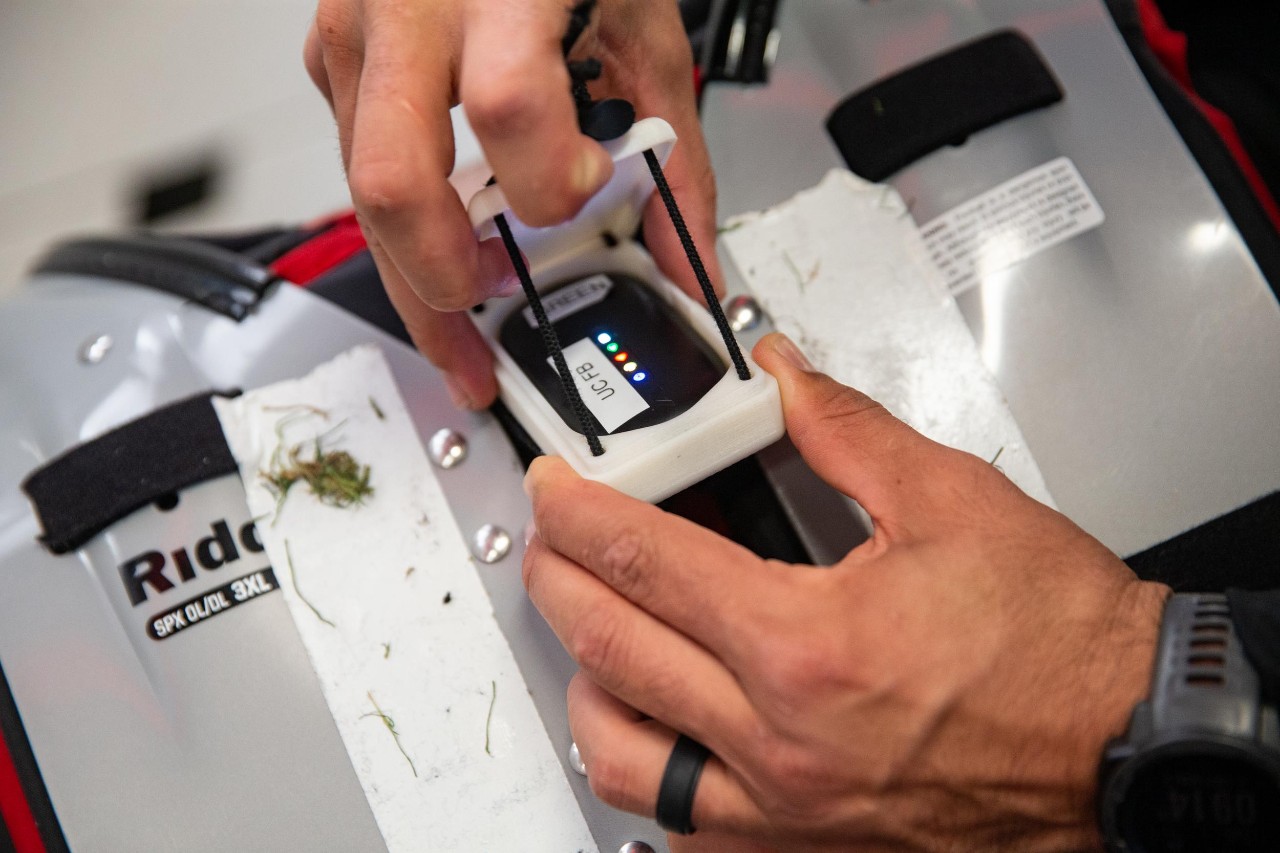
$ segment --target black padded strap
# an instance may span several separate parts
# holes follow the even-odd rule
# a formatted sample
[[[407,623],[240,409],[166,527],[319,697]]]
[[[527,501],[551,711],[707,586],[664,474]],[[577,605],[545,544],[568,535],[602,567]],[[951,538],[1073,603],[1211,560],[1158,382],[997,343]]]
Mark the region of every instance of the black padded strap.
[[[150,234],[140,234],[131,236],[75,239],[55,246],[35,267],[33,273],[61,273],[87,275],[136,283],[188,299],[238,321],[248,316],[277,278],[271,270],[247,257],[209,242]]]
[[[1232,588],[1226,590],[1232,621],[1248,658],[1258,674],[1264,698],[1271,704],[1280,703],[1280,589],[1261,591],[1242,590]]]
[[[206,480],[238,471],[212,404],[212,393],[205,393],[169,405],[69,450],[29,475],[21,486],[33,504],[43,529],[42,542],[54,553],[63,553],[78,548],[112,523],[161,497]]]
[[[1251,590],[1264,590],[1280,587],[1280,501],[1280,492],[1274,492],[1240,508],[1208,521],[1173,538],[1127,558],[1126,562],[1141,578],[1163,582],[1181,592],[1219,592],[1230,586]]]
[[[1039,54],[1024,36],[1008,29],[973,41],[903,70],[856,93],[839,104],[828,119],[827,128],[850,169],[867,180],[880,181],[923,156],[947,144],[958,144],[970,135],[1009,118],[1061,101],[1064,94]]]

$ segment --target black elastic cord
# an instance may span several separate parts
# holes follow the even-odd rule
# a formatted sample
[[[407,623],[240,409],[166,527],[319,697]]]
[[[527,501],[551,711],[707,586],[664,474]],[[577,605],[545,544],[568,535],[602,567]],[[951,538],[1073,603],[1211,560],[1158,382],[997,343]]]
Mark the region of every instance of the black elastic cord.
[[[574,45],[589,25],[592,13],[597,4],[596,0],[581,0],[570,10],[568,23],[565,34],[562,38],[562,53],[566,58]]]
[[[518,246],[515,241],[504,214],[497,214],[494,219],[513,267],[516,271],[527,300],[533,312],[548,355],[552,360],[561,382],[562,387],[570,401],[581,430],[586,439],[593,456],[601,456],[605,452],[602,443],[596,434],[591,416],[569,372],[558,336],[548,318],[539,295],[534,286]]]
[[[706,272],[695,244],[689,232],[664,175],[662,168],[653,150],[649,149],[643,153],[661,198],[700,286],[705,300],[719,330],[739,378],[745,381],[751,379],[751,374]]]

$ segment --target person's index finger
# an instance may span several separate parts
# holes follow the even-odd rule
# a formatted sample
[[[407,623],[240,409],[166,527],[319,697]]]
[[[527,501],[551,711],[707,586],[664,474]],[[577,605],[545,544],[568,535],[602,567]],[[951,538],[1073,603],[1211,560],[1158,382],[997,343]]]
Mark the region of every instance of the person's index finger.
[[[537,533],[546,545],[586,568],[632,602],[713,650],[734,668],[751,654],[758,605],[772,598],[771,576],[760,559],[748,550],[689,521],[632,498],[601,484],[580,478],[562,459],[542,456],[531,465],[524,484],[532,496]]]
[[[465,309],[487,297],[497,282],[480,282],[481,266],[477,242],[461,201],[447,180],[454,158],[453,128],[449,113],[452,96],[452,69],[443,35],[423,15],[403,14],[381,19],[368,31],[367,57],[358,86],[348,175],[353,201],[365,224],[375,232],[386,254],[418,296],[429,305],[440,310]]]
[[[570,219],[612,174],[612,160],[598,143],[581,134],[560,43],[569,19],[563,0],[504,0],[468,9],[461,72],[461,99],[466,115],[517,217],[532,226],[550,226]]]

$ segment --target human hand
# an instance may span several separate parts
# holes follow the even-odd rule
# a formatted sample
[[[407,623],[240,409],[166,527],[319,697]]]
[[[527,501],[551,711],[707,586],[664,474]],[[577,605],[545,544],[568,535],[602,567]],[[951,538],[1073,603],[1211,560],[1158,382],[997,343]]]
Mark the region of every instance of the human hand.
[[[813,370],[788,339],[772,334],[755,347],[756,362],[779,380],[789,436],[816,474],[861,504],[875,522],[873,536],[830,569],[768,562],[703,528],[578,476],[561,459],[538,459],[527,475],[537,529],[525,555],[524,576],[530,596],[581,668],[568,693],[570,725],[596,795],[619,808],[651,816],[666,762],[678,731],[711,749],[692,807],[697,836],[675,840],[681,849],[735,849],[726,838],[746,838],[787,849],[1063,851],[1099,847],[1092,810],[1097,768],[1105,741],[1122,731],[1132,708],[1146,693],[1167,587],[1139,581],[1116,556],[1061,515],[1026,496],[988,461],[930,442],[863,395]]]
[[[444,372],[454,401],[463,408],[487,407],[497,395],[491,355],[463,310],[491,296],[516,292],[520,288],[500,239],[476,241],[463,204],[447,180],[454,163],[454,141],[449,109],[461,101],[481,146],[516,215],[529,225],[549,226],[570,218],[610,178],[613,163],[600,145],[580,133],[561,46],[569,20],[570,2],[555,0],[321,0],[304,51],[306,68],[335,113],[343,158],[357,216],[389,296],[416,345]],[[672,124],[680,138],[665,171],[713,281],[721,281],[715,254],[715,184],[698,122],[693,90],[691,49],[673,0],[601,0],[572,56],[594,56],[603,62],[603,77],[592,86],[594,97],[617,96],[631,101],[639,116],[661,116]],[[649,248],[663,271],[692,295],[700,291],[658,198],[647,206],[644,219]]]

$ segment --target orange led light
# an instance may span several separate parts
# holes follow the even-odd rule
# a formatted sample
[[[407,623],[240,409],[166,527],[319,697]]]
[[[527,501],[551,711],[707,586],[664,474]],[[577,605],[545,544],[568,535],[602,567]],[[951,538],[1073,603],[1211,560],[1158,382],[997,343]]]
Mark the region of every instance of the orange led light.
[[[625,352],[621,352],[613,356],[615,362],[625,362],[629,355]]]

